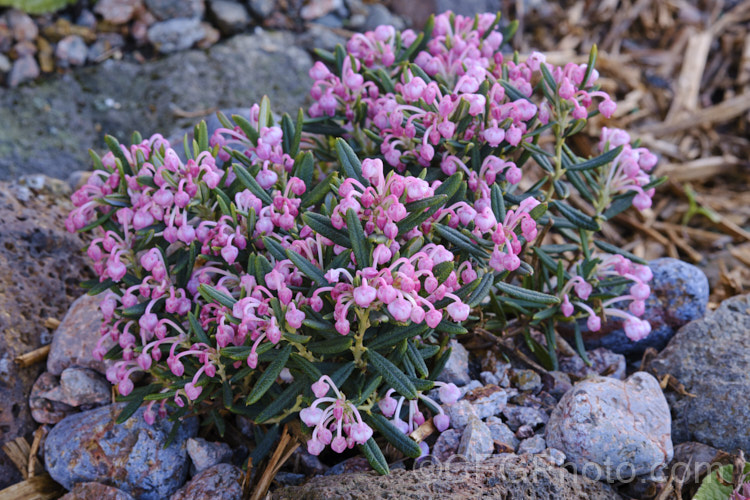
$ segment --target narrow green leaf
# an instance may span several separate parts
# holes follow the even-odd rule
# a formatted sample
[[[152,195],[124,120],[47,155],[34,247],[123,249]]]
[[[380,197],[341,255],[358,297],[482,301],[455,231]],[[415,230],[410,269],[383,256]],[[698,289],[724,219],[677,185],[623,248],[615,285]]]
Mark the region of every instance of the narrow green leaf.
[[[331,240],[337,244],[351,249],[352,245],[347,234],[335,228],[331,223],[329,218],[321,214],[310,212],[306,212],[302,214],[303,222],[309,226],[314,231]]]
[[[402,432],[383,415],[376,413],[369,414],[363,413],[363,418],[391,443],[396,448],[407,456],[415,459],[421,455],[421,449],[415,441]]]
[[[339,161],[343,170],[347,177],[354,178],[367,188],[371,184],[366,180],[362,174],[361,163],[356,154],[348,143],[344,139],[338,138],[335,143],[335,147],[338,155]]]
[[[230,309],[233,307],[237,300],[230,296],[216,290],[213,286],[205,284],[201,284],[198,288],[199,293],[206,301],[218,303]]]
[[[577,171],[584,171],[594,169],[602,166],[612,161],[622,152],[623,146],[617,146],[619,147],[609,150],[601,155],[579,163],[577,163],[569,167],[568,170]]]
[[[292,249],[286,249],[286,255],[299,270],[309,278],[321,286],[328,286],[329,284],[322,271],[301,255]]]
[[[397,392],[408,399],[415,399],[417,396],[417,391],[413,384],[403,372],[395,365],[376,351],[369,349],[366,353],[367,359],[378,374],[382,376],[387,383]]]
[[[254,387],[248,396],[246,402],[247,405],[255,404],[268,390],[277,378],[284,367],[285,367],[291,353],[292,348],[291,344],[287,344],[285,347],[278,351],[274,360],[270,363],[266,369],[258,379]]]
[[[348,208],[346,215],[346,222],[349,234],[349,238],[351,243],[357,266],[360,270],[372,266],[370,243],[364,234],[360,219],[352,208]]]
[[[367,459],[373,469],[381,475],[389,475],[389,468],[386,460],[374,439],[371,436],[365,444],[359,446],[360,450]]]
[[[558,297],[527,289],[514,285],[503,282],[498,282],[495,285],[498,290],[509,296],[530,302],[540,304],[556,304],[560,303],[560,299]]]
[[[271,403],[262,410],[255,419],[255,423],[261,423],[280,414],[294,403],[299,395],[304,391],[307,381],[301,380],[296,380],[284,389],[280,395]]]
[[[270,195],[261,187],[253,176],[241,165],[234,163],[232,168],[239,181],[256,196],[262,200],[265,205],[271,205],[273,201]]]
[[[638,264],[648,265],[647,261],[633,254],[614,245],[604,241],[595,240],[594,244],[602,250],[609,253],[621,255]]]
[[[338,336],[340,337],[319,341],[311,342],[305,347],[315,355],[326,355],[339,354],[350,350],[353,342],[352,337],[346,336]]]
[[[599,223],[593,218],[566,203],[554,199],[551,203],[565,218],[578,228],[593,231],[597,231],[601,230]]]

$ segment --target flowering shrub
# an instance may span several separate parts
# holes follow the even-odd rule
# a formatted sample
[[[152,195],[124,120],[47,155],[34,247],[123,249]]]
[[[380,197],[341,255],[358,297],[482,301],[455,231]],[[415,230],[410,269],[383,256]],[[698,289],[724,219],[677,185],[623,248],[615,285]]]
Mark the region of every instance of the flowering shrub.
[[[307,450],[318,455],[327,446],[339,453],[358,444],[375,468],[384,474],[388,468],[372,432],[376,431],[407,456],[416,457],[428,450],[407,436],[430,416],[440,432],[451,424],[438,403],[455,402],[461,392],[452,384],[435,381],[448,357],[447,341],[476,323],[493,330],[518,320],[539,358],[554,367],[554,324],[567,321],[580,334],[579,319],[595,332],[606,318],[621,319],[630,338],[643,338],[651,328],[640,319],[648,293],[649,268],[613,246],[595,239],[600,223],[632,205],[647,209],[654,184],[648,174],[656,158],[643,148],[631,146],[625,131],[603,129],[599,156],[583,161],[565,142],[584,127],[595,99],[602,114],[615,112],[611,98],[594,87],[593,55],[588,66],[550,67],[539,53],[522,62],[504,59],[496,16],[465,18],[447,13],[436,17],[422,35],[383,26],[354,38],[311,68],[313,103],[307,119],[285,115],[276,124],[267,99],[252,107],[250,116],[219,117],[223,125],[209,137],[205,122],[196,127],[192,144],[185,140],[183,159],[160,134],[145,140],[136,134],[129,148],[108,137],[109,153],[95,160],[95,172],[73,198],[76,207],[67,220],[68,230],[95,233],[88,252],[100,277],[89,293],[104,293],[102,339],[94,354],[116,360],[106,375],[129,404],[119,419],[124,420],[144,403],[148,422],[169,414],[175,420],[190,412],[204,414],[223,433],[223,417],[235,413],[265,424],[281,423],[297,415],[311,431]],[[546,349],[529,336],[533,327],[547,333]],[[133,373],[147,372],[145,384],[135,389]],[[107,338],[117,344],[106,352]]]

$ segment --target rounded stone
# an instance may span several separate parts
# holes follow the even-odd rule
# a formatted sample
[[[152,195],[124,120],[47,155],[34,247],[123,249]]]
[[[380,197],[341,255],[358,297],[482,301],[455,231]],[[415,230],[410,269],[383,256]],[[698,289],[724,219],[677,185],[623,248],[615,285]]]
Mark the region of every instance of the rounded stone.
[[[202,471],[194,477],[182,488],[171,496],[170,500],[187,500],[200,499],[223,500],[241,500],[243,497],[242,485],[243,471],[237,467],[230,464],[218,464]]]
[[[561,450],[580,473],[593,479],[621,479],[645,474],[660,469],[672,459],[673,449],[670,431],[671,419],[667,402],[656,379],[648,373],[637,372],[623,382],[612,378],[604,377],[592,377],[578,383],[564,395],[552,413],[546,428],[547,444],[551,447]]]
[[[184,421],[169,446],[164,447],[173,424],[166,420],[159,420],[152,426],[147,424],[143,418],[145,408],[141,408],[130,418],[122,424],[114,423],[126,404],[121,403],[98,408],[66,417],[51,430],[44,444],[46,469],[55,481],[71,490],[76,483],[93,481],[116,487],[142,500],[160,500],[167,498],[179,488],[186,480],[190,465],[186,447],[186,441],[197,433],[198,421],[193,418]]]

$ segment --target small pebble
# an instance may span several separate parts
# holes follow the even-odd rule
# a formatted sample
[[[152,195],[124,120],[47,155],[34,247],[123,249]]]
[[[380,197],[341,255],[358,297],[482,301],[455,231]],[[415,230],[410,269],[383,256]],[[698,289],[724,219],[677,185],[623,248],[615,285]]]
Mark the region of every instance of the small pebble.
[[[469,401],[463,400],[459,400],[458,402],[448,405],[443,405],[444,410],[450,419],[450,425],[455,429],[460,430],[464,429],[472,418],[479,418],[473,406]]]
[[[540,375],[532,370],[515,370],[511,378],[511,383],[521,391],[530,391],[535,392],[541,389],[542,383]]]
[[[38,37],[39,33],[38,27],[31,17],[22,11],[13,9],[6,14],[9,26],[16,41],[33,41]]]
[[[187,442],[187,451],[194,467],[193,473],[200,472],[221,463],[229,463],[232,458],[232,450],[227,443],[219,442],[210,442],[202,438],[190,438]]]
[[[546,443],[544,438],[540,435],[535,435],[537,436],[530,437],[521,441],[518,447],[518,455],[527,454],[538,454],[543,452],[546,447]]]
[[[451,353],[447,362],[443,370],[438,377],[437,380],[444,382],[451,382],[460,387],[468,384],[471,380],[469,373],[469,354],[465,347],[455,340],[451,340],[450,345],[451,349]]]
[[[464,430],[461,439],[458,449],[458,454],[462,456],[469,462],[477,462],[483,460],[493,453],[494,449],[491,432],[486,424],[477,418],[471,418]]]
[[[36,78],[40,75],[40,69],[37,62],[33,56],[26,56],[18,59],[14,62],[11,70],[8,74],[7,83],[9,87],[15,87],[24,82],[32,80]]]
[[[461,431],[454,429],[447,429],[439,435],[435,443],[432,448],[431,453],[438,460],[442,463],[447,461],[458,452],[458,448],[462,435]]]
[[[84,41],[80,36],[74,35],[68,35],[58,42],[55,52],[57,62],[59,67],[79,66],[83,65],[86,61],[88,49]]]

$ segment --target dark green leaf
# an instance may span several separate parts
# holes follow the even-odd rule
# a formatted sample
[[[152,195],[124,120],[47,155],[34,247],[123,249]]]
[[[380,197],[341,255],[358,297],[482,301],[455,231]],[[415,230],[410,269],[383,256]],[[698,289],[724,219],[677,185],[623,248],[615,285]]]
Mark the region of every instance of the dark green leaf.
[[[261,376],[258,379],[254,387],[248,396],[246,402],[248,406],[258,401],[268,390],[277,378],[284,367],[285,367],[291,353],[292,347],[289,343],[285,347],[277,351],[275,358],[268,366]]]

